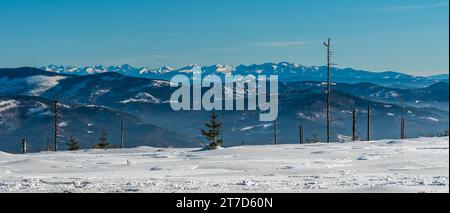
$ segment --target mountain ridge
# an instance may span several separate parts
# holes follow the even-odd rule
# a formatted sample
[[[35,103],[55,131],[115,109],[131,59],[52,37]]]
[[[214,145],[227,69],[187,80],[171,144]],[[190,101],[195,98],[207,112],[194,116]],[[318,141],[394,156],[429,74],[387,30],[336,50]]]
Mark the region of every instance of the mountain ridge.
[[[279,80],[285,82],[314,80],[315,81],[324,80],[327,70],[327,66],[306,66],[294,63],[284,62],[278,63],[269,63],[246,65],[229,65],[217,64],[205,66],[194,64],[189,65],[179,68],[164,66],[160,68],[136,67],[126,64],[118,66],[104,66],[100,65],[80,67],[60,65],[49,65],[38,68],[51,72],[64,74],[87,75],[109,72],[115,72],[129,76],[156,79],[170,80],[175,75],[192,73],[194,69],[201,69],[204,75],[216,74],[222,77],[229,75],[246,75],[250,74],[257,75],[279,75]],[[376,72],[350,68],[341,68],[331,67],[332,81],[344,83],[355,83],[370,82],[379,84],[384,86],[411,87],[419,87],[428,86],[437,82],[448,82],[448,78],[445,78],[445,74],[430,76],[421,76],[411,75],[399,72],[391,71]]]
[[[137,116],[105,106],[97,105],[76,104],[65,102],[59,102],[58,107],[58,125],[61,132],[57,132],[60,137],[58,148],[61,150],[65,149],[69,138],[73,136],[83,148],[90,148],[97,143],[99,134],[104,130],[108,135],[108,140],[111,145],[118,146],[120,143],[120,136],[117,130],[120,126],[120,122],[124,121],[126,134],[125,141],[125,147],[134,147],[147,144],[156,147],[194,147],[200,145],[187,137],[188,136],[151,124],[146,123]],[[47,143],[47,136],[53,136],[53,101],[43,97],[35,96],[23,96],[0,96],[0,136],[5,143],[0,143],[1,149],[16,153],[18,151],[20,139],[25,138],[31,146],[30,150],[34,152],[44,150]],[[50,141],[53,146],[53,137],[49,137]]]

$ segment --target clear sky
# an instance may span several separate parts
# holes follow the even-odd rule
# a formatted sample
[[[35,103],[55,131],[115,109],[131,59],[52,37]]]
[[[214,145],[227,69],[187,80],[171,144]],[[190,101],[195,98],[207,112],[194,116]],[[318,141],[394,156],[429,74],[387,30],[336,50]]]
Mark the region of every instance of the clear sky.
[[[331,36],[333,42],[334,62],[340,67],[350,67],[375,71],[393,70],[413,74],[426,75],[448,73],[449,67],[449,0],[229,0],[26,0],[0,0],[0,67],[37,66],[49,64],[58,64],[82,66],[89,65],[113,65],[128,64],[139,66],[159,67],[165,65],[178,67],[190,64],[247,64],[284,61],[308,65],[324,65],[326,52],[321,42]]]

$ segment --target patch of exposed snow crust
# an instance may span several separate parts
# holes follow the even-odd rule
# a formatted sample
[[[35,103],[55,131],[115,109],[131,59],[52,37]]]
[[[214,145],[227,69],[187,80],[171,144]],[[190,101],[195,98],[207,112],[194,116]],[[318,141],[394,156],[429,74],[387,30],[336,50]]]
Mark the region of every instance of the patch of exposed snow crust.
[[[61,76],[44,76],[36,75],[38,76],[34,76],[28,77],[26,79],[26,83],[34,89],[33,89],[29,91],[29,95],[38,96],[42,94],[49,89],[55,86],[59,83],[59,81],[64,79],[67,77]]]
[[[159,99],[148,93],[142,92],[132,98],[121,101],[120,102],[120,103],[125,104],[134,102],[149,103],[155,103],[153,104],[161,103],[160,99]]]
[[[14,100],[7,100],[5,101],[0,101],[0,112],[3,112],[14,108],[18,106],[19,104],[19,102]]]
[[[7,92],[9,93],[22,91],[26,95],[38,96],[57,85],[58,85],[59,81],[65,79],[65,76],[51,76],[35,75],[37,76],[32,76],[24,78],[11,79],[7,78],[0,78],[0,85],[2,85],[0,88],[0,92]],[[24,91],[23,90],[28,90]]]

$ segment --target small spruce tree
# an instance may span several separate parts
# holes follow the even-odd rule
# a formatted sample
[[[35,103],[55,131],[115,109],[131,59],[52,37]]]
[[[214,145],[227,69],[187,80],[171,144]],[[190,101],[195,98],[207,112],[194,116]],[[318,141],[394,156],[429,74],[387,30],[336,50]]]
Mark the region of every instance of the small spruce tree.
[[[319,143],[320,141],[320,140],[316,134],[312,135],[312,137],[307,139],[306,142],[307,143]]]
[[[109,148],[108,138],[107,137],[107,133],[103,130],[99,138],[99,143],[93,147],[96,149],[105,149]]]
[[[80,149],[80,147],[77,141],[72,137],[71,136],[67,145],[68,147],[69,152],[70,151],[75,151]]]
[[[218,115],[214,112],[212,112],[210,116],[211,120],[207,123],[206,124],[207,130],[202,129],[201,132],[202,135],[206,137],[206,139],[210,142],[208,146],[208,149],[212,150],[215,149],[220,146],[223,146],[224,142],[222,140],[218,139],[218,137],[220,134],[220,129],[222,125],[218,122]]]

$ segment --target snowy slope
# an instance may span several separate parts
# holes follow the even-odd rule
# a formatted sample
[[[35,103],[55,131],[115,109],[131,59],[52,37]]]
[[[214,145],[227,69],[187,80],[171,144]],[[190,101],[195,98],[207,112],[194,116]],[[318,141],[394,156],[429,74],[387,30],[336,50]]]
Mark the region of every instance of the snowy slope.
[[[445,192],[449,193],[449,137],[442,138],[424,138],[405,140],[386,140],[370,142],[296,145],[258,146],[244,146],[211,151],[198,151],[191,149],[161,149],[146,147],[122,150],[85,150],[74,152],[43,153],[27,155],[13,155],[0,152],[0,192]]]
[[[0,88],[0,94],[9,93],[14,93],[33,96],[38,96],[57,85],[62,80],[66,78],[65,76],[49,76],[37,75],[35,76],[28,76],[30,77],[12,79],[6,78],[0,78],[0,85],[2,85]]]

